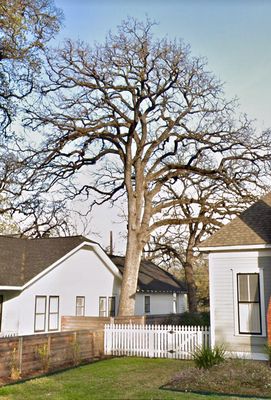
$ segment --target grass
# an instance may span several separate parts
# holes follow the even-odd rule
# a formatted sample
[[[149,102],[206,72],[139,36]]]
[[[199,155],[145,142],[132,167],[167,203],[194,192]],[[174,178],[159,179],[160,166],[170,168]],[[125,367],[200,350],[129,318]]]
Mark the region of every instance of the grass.
[[[146,359],[129,357],[131,358],[118,358],[106,360],[84,366],[79,367],[60,373],[35,379],[25,382],[0,388],[0,400],[44,400],[48,399],[57,400],[119,400],[141,400],[145,399],[166,400],[221,400],[220,396],[207,396],[190,393],[180,393],[172,391],[161,390],[160,387],[170,381],[172,377],[193,370],[193,362],[164,359]],[[222,399],[230,399],[230,397],[223,397]]]
[[[180,371],[184,371],[193,367],[193,363],[189,361],[183,361],[163,359],[153,359],[135,358],[131,357],[129,358],[117,358],[106,360],[72,369],[64,372],[35,379],[29,381],[0,388],[0,400],[44,400],[48,399],[57,400],[107,400],[122,399],[137,400],[143,399],[180,400],[199,400],[212,399],[221,400],[221,398],[216,396],[205,396],[193,394],[176,393],[169,391],[161,390],[160,386],[165,384],[175,375]]]

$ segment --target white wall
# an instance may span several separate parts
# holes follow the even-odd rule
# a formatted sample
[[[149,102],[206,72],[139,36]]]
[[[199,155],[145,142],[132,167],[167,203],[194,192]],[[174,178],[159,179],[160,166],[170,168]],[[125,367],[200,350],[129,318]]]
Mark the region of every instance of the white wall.
[[[76,296],[85,296],[85,315],[94,316],[99,316],[99,296],[116,296],[116,302],[118,303],[120,288],[120,279],[113,275],[106,265],[90,247],[81,249],[57,266],[47,274],[26,289],[18,296],[8,299],[5,294],[3,309],[2,331],[10,331],[14,330],[20,334],[30,334],[34,332],[34,322],[35,296],[59,296],[60,300],[59,307],[60,320],[62,315],[75,315]]]
[[[266,250],[260,251],[243,251],[210,253],[209,258],[210,290],[211,337],[212,339],[212,344],[224,344],[228,351],[249,355],[253,353],[256,359],[260,353],[264,353],[264,348],[263,346],[266,342],[266,323],[265,319],[267,306],[271,291],[271,252]],[[237,300],[237,273],[260,273],[260,284],[262,320],[262,335],[239,334],[238,325]]]
[[[174,312],[173,305],[173,293],[136,293],[135,315],[145,315],[144,308],[144,296],[150,296],[150,314],[170,314]],[[181,313],[187,311],[187,296],[182,294],[177,294],[177,308],[176,312]]]

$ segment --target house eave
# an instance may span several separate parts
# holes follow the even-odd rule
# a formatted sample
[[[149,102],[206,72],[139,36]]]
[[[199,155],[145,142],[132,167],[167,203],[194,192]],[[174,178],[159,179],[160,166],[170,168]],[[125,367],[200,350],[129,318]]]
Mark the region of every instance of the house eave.
[[[142,289],[137,289],[137,293],[145,293],[162,294],[174,294],[172,293],[181,294],[187,294],[187,291],[179,290],[163,290],[165,291],[160,290]]]
[[[0,285],[0,290],[5,290],[16,291],[20,291],[24,288],[21,286],[12,286],[4,285]]]
[[[233,251],[248,250],[246,251],[252,250],[271,249],[271,244],[260,244],[256,245],[245,245],[225,246],[212,246],[200,247],[194,248],[195,251],[202,252],[218,252],[229,251]]]

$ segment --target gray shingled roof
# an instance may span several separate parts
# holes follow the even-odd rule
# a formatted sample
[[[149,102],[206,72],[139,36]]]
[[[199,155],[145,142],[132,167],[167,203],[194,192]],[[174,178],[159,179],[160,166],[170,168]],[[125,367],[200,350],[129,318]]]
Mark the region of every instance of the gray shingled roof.
[[[0,286],[22,286],[48,267],[85,241],[90,241],[82,236],[33,239],[26,239],[10,237],[0,236]]]
[[[251,206],[228,224],[224,226],[209,238],[200,244],[199,248],[210,247],[215,247],[249,245],[260,245],[271,244],[271,193],[269,193]]]
[[[166,271],[160,268],[152,262],[146,260],[142,260],[141,262],[138,279],[138,290],[144,292],[164,292],[173,293],[171,292],[182,293],[187,292],[186,286],[184,282],[179,281],[172,275]],[[109,255],[109,256],[116,266],[117,266],[121,273],[123,273],[125,257]]]

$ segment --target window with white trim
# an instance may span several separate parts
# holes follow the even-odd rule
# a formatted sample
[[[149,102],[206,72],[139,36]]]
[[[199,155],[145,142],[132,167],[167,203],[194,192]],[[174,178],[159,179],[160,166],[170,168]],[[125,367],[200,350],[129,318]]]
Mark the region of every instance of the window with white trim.
[[[239,334],[256,334],[261,335],[262,333],[261,315],[260,294],[260,288],[259,273],[237,273],[237,286],[238,320],[238,324]]]
[[[107,315],[107,297],[99,297],[99,317],[106,317]]]
[[[76,316],[85,316],[85,296],[76,296]]]
[[[108,316],[110,317],[114,317],[116,314],[116,301],[115,296],[111,296],[113,297],[108,297]]]
[[[150,296],[144,296],[144,313],[150,313]]]
[[[59,324],[59,296],[49,296],[49,302],[48,321],[48,331],[53,331],[58,330]]]
[[[46,314],[47,300],[46,296],[36,296],[35,299],[35,303],[34,322],[34,331],[37,332],[44,332],[46,328]]]

